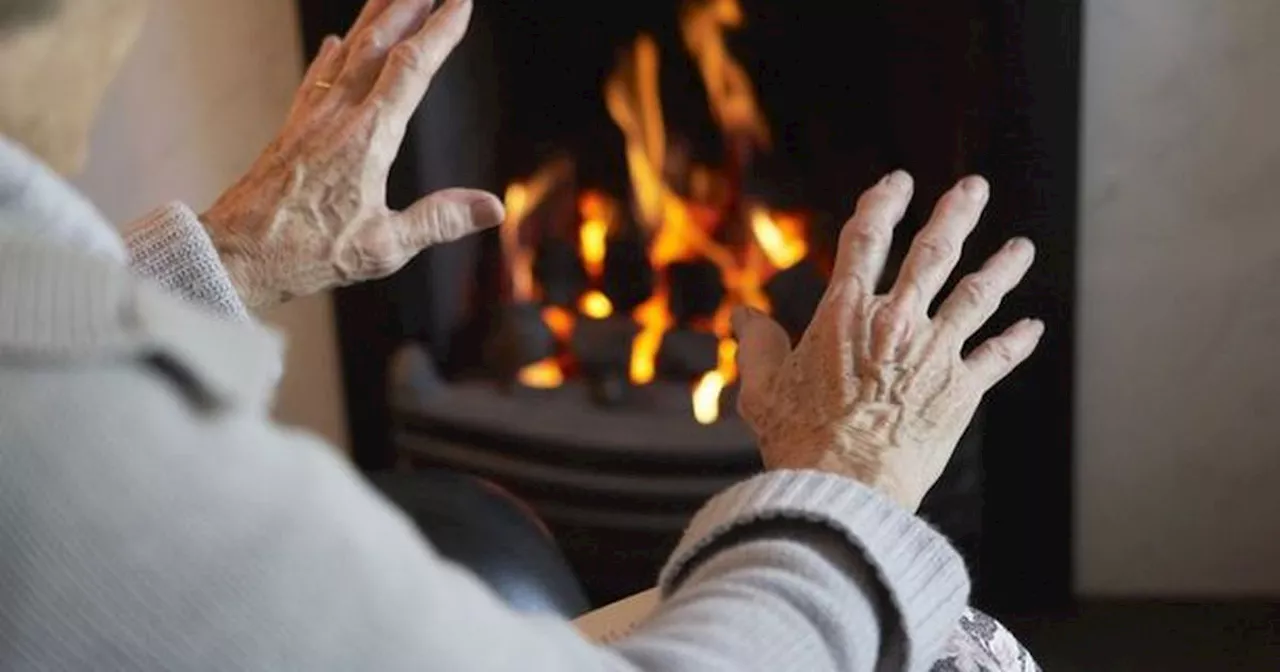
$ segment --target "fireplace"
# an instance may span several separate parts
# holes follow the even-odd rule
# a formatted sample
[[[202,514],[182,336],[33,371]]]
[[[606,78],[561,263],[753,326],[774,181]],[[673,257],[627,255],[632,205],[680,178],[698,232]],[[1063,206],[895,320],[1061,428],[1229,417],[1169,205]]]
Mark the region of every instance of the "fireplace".
[[[337,304],[353,446],[361,467],[440,466],[478,473],[521,495],[549,522],[595,599],[606,600],[647,586],[687,518],[707,496],[759,469],[750,433],[733,411],[736,375],[727,311],[736,304],[767,310],[797,337],[821,294],[839,227],[860,190],[892,168],[907,168],[917,179],[917,199],[900,229],[893,259],[897,261],[937,195],[962,174],[981,171],[993,182],[994,199],[964,261],[971,269],[1010,235],[1030,235],[1042,249],[1037,267],[1002,315],[1030,314],[1046,319],[1051,333],[1037,359],[987,401],[922,513],[954,540],[969,562],[987,607],[1016,611],[1058,605],[1069,597],[1071,373],[1079,2],[872,0],[806,8],[765,0],[691,0],[620,4],[549,1],[537,4],[478,2],[470,36],[437,79],[400,159],[390,192],[406,202],[430,189],[467,183],[503,194],[509,215],[500,232],[429,251],[392,280],[343,290]],[[309,45],[328,32],[340,32],[359,4],[301,2]]]

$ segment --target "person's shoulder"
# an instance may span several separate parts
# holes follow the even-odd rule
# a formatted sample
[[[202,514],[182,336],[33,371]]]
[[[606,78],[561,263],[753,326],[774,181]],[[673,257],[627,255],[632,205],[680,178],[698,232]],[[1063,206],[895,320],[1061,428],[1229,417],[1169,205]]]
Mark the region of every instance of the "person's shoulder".
[[[80,396],[77,391],[88,390],[103,397],[101,404],[128,403],[127,395],[113,394],[110,386],[160,386],[195,408],[265,407],[279,374],[281,341],[270,331],[253,323],[229,321],[187,303],[144,280],[132,276],[129,269],[112,260],[42,242],[0,238],[0,375],[10,383],[0,387],[34,389],[75,384],[61,393]],[[105,389],[98,390],[94,380],[101,380]]]

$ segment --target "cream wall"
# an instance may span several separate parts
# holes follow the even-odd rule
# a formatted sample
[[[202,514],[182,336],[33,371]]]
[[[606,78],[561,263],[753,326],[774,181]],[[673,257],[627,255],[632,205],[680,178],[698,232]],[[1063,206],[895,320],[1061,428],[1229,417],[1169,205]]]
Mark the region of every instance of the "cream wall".
[[[124,223],[169,200],[182,200],[200,210],[246,169],[283,120],[302,69],[295,6],[291,0],[162,0],[153,2],[151,14],[136,49],[106,103],[94,135],[92,159],[78,183],[113,221]],[[290,345],[276,410],[281,421],[311,429],[343,447],[347,443],[329,297],[321,296],[293,302],[263,317],[286,334]]]
[[[1089,594],[1280,595],[1280,40],[1280,2],[1269,0],[1087,0],[1084,118],[1078,421],[1078,589]]]

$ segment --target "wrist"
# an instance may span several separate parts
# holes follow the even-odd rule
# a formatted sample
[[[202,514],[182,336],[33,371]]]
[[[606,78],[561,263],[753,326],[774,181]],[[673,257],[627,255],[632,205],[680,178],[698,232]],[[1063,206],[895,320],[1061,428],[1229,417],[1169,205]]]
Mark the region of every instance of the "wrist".
[[[772,470],[782,469],[811,470],[834,474],[854,480],[877,491],[906,510],[915,513],[922,498],[893,475],[893,469],[886,465],[884,457],[888,451],[878,442],[837,430],[809,432],[803,435],[790,434],[784,437],[761,437],[760,446],[765,467]]]
[[[206,231],[233,287],[246,307],[253,309],[259,308],[266,304],[260,284],[252,281],[258,274],[253,271],[251,244],[244,236],[236,234],[231,220],[217,210],[218,203],[197,217]]]

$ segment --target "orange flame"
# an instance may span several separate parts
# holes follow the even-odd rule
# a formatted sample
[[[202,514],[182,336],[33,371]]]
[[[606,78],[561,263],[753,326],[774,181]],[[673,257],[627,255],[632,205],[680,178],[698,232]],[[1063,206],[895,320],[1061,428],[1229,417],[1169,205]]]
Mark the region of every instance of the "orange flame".
[[[528,387],[540,389],[549,389],[558,387],[563,384],[564,374],[558,362],[553,357],[528,365],[519,371],[517,378],[520,383]]]
[[[589,317],[596,319],[603,319],[609,317],[613,311],[612,303],[604,293],[598,290],[591,290],[583,295],[579,303],[579,310]]]
[[[658,227],[664,215],[665,187],[661,177],[665,159],[666,140],[658,83],[658,47],[651,36],[642,35],[637,38],[630,54],[606,81],[604,95],[607,109],[624,136],[626,159],[640,221],[648,227]]]
[[[719,417],[720,395],[728,382],[720,371],[715,370],[705,373],[695,386],[692,394],[693,412],[696,420],[701,424],[707,425],[715,423]]]
[[[520,236],[522,226],[529,216],[543,201],[556,185],[568,178],[573,168],[572,163],[564,158],[547,163],[527,180],[509,185],[504,196],[506,217],[500,229],[500,241],[510,277],[513,301],[524,302],[537,300],[533,273],[533,250],[528,246],[522,244]]]
[[[574,316],[569,310],[556,306],[548,306],[542,310],[542,320],[553,333],[558,342],[565,342],[571,337],[576,320]]]
[[[727,134],[748,139],[756,147],[767,149],[771,144],[771,133],[766,119],[760,110],[752,82],[744,67],[732,57],[725,42],[725,28],[739,28],[744,22],[743,12],[737,0],[691,0],[686,3],[681,16],[681,29],[686,47],[698,65],[708,96],[708,104],[719,127]]]
[[[736,202],[726,207],[726,195],[734,197],[735,175],[670,159],[659,89],[659,57],[657,43],[648,35],[640,35],[604,83],[604,98],[609,114],[623,135],[635,217],[649,240],[648,261],[660,278],[654,294],[631,313],[641,329],[632,344],[629,375],[634,384],[647,384],[655,379],[657,355],[664,333],[674,326],[663,269],[677,261],[707,259],[719,267],[728,295],[709,323],[696,328],[710,328],[719,338],[716,368],[701,374],[691,390],[695,420],[706,425],[718,421],[722,391],[736,379],[736,341],[732,338],[729,317],[732,305],[745,304],[767,312],[771,307],[762,287],[772,274],[797,264],[808,254],[803,218],[758,207],[743,209]],[[738,0],[687,0],[680,16],[682,36],[706,85],[709,107],[718,126],[729,140],[767,150],[771,142],[770,131],[744,67],[731,56],[725,43],[724,32],[744,23]],[[614,202],[602,193],[587,191],[579,196],[578,251],[594,287],[582,296],[577,307],[582,315],[600,320],[615,312],[611,300],[597,288],[605,267],[607,242],[617,221]],[[535,295],[530,261],[514,241],[519,223],[535,208],[555,182],[541,172],[508,190],[509,225],[503,229],[503,244],[512,265],[513,288],[517,298]],[[521,381],[536,388],[562,385],[564,371],[554,358],[535,363],[520,372]],[[576,321],[575,315],[561,308],[545,308],[543,318],[561,343],[569,341]],[[750,227],[750,244],[732,249],[716,240],[715,229],[721,226]],[[687,198],[677,191],[687,187]]]
[[[780,270],[786,270],[802,260],[808,254],[808,246],[804,236],[802,221],[796,217],[770,212],[763,208],[754,208],[750,215],[750,223],[755,240],[773,268]]]
[[[589,276],[593,279],[599,279],[603,273],[607,241],[613,215],[612,206],[607,197],[597,192],[588,191],[583,194],[579,201],[579,205],[582,221],[579,231],[579,244],[580,254]]]

